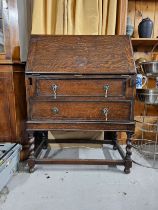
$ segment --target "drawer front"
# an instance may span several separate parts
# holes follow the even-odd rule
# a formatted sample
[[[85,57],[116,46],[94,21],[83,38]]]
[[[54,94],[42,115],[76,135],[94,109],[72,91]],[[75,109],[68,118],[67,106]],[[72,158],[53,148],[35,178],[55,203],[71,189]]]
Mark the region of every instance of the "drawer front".
[[[63,102],[52,102],[36,101],[32,101],[32,104],[30,108],[30,116],[31,120],[73,120],[93,120],[114,121],[129,121],[131,118],[131,103],[130,101],[122,102],[89,102],[74,102],[76,101],[70,102],[67,101]]]
[[[37,82],[36,89],[36,95],[39,96],[52,96],[55,98],[62,96],[86,96],[99,97],[97,96],[104,97],[121,97],[125,96],[126,88],[126,79],[88,79],[90,80],[83,79],[63,80],[43,79],[37,79],[36,84]]]

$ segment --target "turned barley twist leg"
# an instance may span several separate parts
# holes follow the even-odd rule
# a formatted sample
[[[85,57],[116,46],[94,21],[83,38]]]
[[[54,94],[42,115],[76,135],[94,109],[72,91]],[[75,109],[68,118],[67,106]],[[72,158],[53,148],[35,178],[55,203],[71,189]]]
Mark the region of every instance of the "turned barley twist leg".
[[[127,138],[126,145],[127,143],[126,150],[125,163],[125,167],[124,171],[127,175],[128,174],[130,173],[130,169],[132,166],[132,158],[131,160],[132,150],[131,152],[132,145],[131,141],[133,134],[133,132],[127,132]]]
[[[29,156],[28,163],[29,171],[30,173],[34,171],[35,163],[35,157],[34,153],[35,145],[35,138],[33,134],[33,132],[29,132],[28,134],[29,146]]]
[[[118,135],[117,137],[117,132],[114,132],[113,143],[113,149],[116,150],[117,150],[117,139]]]
[[[48,131],[44,131],[46,132],[42,132],[42,140],[44,140],[44,142],[43,149],[47,149],[48,145]]]

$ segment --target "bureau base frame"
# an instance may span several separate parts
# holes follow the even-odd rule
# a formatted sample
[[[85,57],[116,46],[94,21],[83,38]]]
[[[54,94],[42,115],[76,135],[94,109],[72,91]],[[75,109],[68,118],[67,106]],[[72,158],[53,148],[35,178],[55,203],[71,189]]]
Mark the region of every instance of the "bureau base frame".
[[[30,173],[34,171],[36,163],[37,164],[67,164],[72,165],[70,164],[81,165],[111,165],[113,166],[120,165],[124,166],[124,173],[129,174],[132,166],[132,162],[131,155],[132,155],[131,148],[131,142],[132,136],[134,132],[129,131],[125,133],[127,133],[126,147],[126,151],[125,153],[119,144],[118,145],[117,138],[117,132],[114,132],[114,136],[112,140],[82,140],[84,139],[78,140],[71,140],[73,139],[67,140],[50,140],[49,138],[49,143],[56,143],[60,144],[61,143],[65,143],[70,144],[68,143],[79,144],[109,144],[113,145],[113,149],[118,151],[122,159],[122,160],[118,159],[120,160],[94,159],[77,159],[79,160],[73,159],[53,159],[47,158],[39,159],[38,156],[42,149],[46,149],[48,145],[48,133],[49,132],[45,131],[40,132],[40,135],[36,135],[34,131],[30,131],[28,132],[29,144],[29,156],[28,163],[29,171]],[[40,137],[41,142],[35,147],[36,143],[36,138],[38,141]]]

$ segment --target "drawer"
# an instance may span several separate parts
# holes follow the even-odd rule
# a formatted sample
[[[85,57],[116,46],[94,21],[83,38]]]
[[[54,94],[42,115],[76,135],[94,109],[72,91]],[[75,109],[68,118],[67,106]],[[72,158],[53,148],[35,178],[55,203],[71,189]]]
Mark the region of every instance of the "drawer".
[[[89,80],[85,79],[75,79],[67,80],[41,79],[37,79],[36,82],[36,91],[35,91],[37,96],[53,96],[53,98],[56,98],[64,96],[82,96],[86,97],[90,96],[95,97],[121,97],[125,96],[126,92],[126,84],[127,78],[123,79],[90,79]]]
[[[48,102],[40,101],[32,101],[30,109],[30,113],[29,113],[32,120],[73,120],[71,119],[78,120],[93,120],[114,121],[129,121],[131,117],[131,103],[130,101],[108,102],[90,102],[92,101],[84,102],[77,102],[73,101],[71,102],[67,101],[61,102],[56,102],[46,101]]]

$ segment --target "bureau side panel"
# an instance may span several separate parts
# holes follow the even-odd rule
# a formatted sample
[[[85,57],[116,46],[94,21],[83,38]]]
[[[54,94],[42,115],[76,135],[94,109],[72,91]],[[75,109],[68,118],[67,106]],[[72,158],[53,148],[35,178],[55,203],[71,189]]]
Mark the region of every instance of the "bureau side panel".
[[[10,103],[10,93],[12,96],[13,88],[12,81],[11,76],[12,78],[12,73],[10,72],[4,72],[0,72],[0,142],[9,141],[11,141],[12,137],[12,131],[13,129],[11,121]],[[3,70],[3,67],[1,65],[1,71]]]

